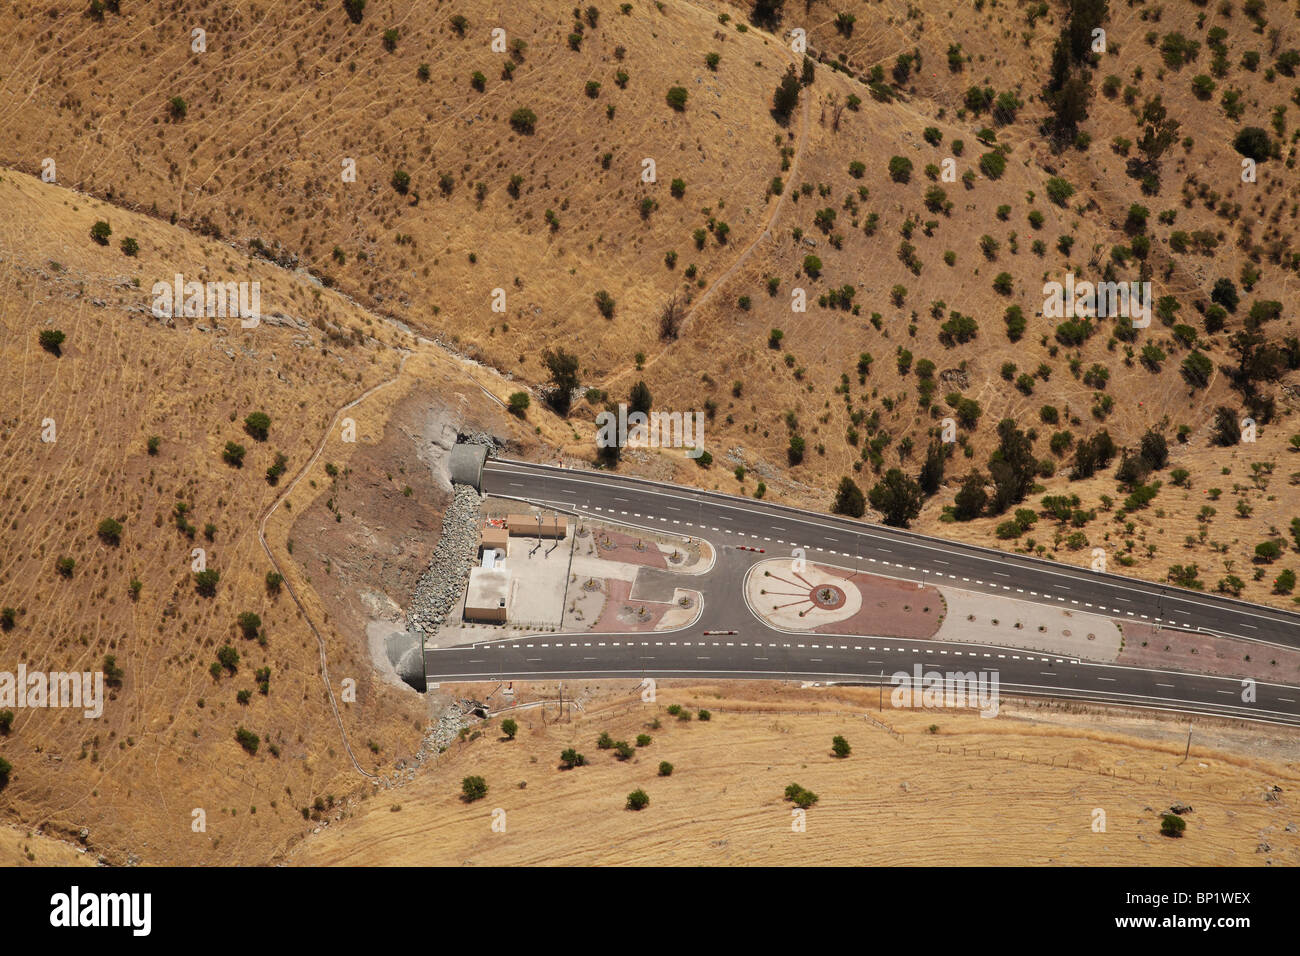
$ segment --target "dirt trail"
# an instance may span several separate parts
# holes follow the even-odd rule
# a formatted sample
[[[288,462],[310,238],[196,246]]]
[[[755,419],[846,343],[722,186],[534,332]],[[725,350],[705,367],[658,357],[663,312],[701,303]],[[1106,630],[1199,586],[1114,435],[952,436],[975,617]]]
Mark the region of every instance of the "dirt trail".
[[[337,409],[329,426],[322,435],[315,452],[282,494],[270,506],[258,524],[258,540],[276,572],[281,576],[282,583],[318,642],[320,659],[321,676],[340,735],[344,747],[354,768],[364,776],[372,778],[377,776],[361,767],[354,754],[344,727],[329,677],[326,644],[324,639],[273,552],[265,536],[265,531],[268,520],[293,491],[318,460],[332,431],[338,423],[343,412],[358,405],[369,396],[399,380],[410,353],[402,355],[401,363],[395,376],[370,388],[356,398]]]

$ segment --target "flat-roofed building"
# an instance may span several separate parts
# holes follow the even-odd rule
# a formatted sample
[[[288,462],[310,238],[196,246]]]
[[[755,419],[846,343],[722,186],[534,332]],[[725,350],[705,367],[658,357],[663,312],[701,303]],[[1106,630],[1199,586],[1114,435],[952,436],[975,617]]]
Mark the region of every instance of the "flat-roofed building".
[[[504,568],[498,567],[493,568],[475,567],[470,570],[469,581],[464,610],[464,620],[486,623],[505,623],[507,619],[510,584],[510,572]]]
[[[483,528],[479,551],[499,550],[504,553],[508,553],[509,530],[505,527],[487,525]]]
[[[511,514],[507,521],[510,536],[536,537],[562,539],[567,535],[567,520],[564,516],[556,515],[541,515],[539,524],[539,516],[528,514]]]

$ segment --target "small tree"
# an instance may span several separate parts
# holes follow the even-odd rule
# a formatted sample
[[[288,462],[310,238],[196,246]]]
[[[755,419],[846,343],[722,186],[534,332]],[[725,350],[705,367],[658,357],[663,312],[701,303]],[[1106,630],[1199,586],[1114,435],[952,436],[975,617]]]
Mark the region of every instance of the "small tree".
[[[110,517],[101,520],[97,530],[98,535],[105,543],[116,546],[120,544],[120,540],[123,527],[121,523]]]
[[[236,733],[236,740],[247,752],[251,756],[256,755],[260,742],[260,737],[256,734],[241,726]]]
[[[233,675],[237,672],[240,655],[236,649],[227,644],[222,646],[218,651],[217,656],[217,660],[219,664]]]
[[[660,338],[666,341],[673,341],[678,337],[684,317],[684,309],[675,294],[665,304],[660,313],[659,324],[659,330]]]
[[[237,619],[237,623],[244,638],[249,639],[256,638],[261,627],[262,623],[260,616],[251,611],[247,611],[240,614]]]
[[[40,332],[38,337],[39,343],[43,349],[57,357],[61,355],[61,346],[65,340],[65,335],[61,330],[53,329],[45,329]]]
[[[796,783],[792,783],[786,787],[784,796],[786,800],[794,803],[802,809],[807,809],[817,802],[819,798],[816,794],[804,788],[800,785]]]
[[[210,598],[215,596],[216,588],[220,575],[218,571],[211,569],[206,569],[199,572],[195,572],[194,577],[197,592],[202,596]]]
[[[11,730],[12,724],[15,716],[12,710],[0,711],[0,735],[8,736]]]
[[[659,763],[658,772],[659,776],[670,776],[673,771],[673,765],[667,761],[663,761]]]
[[[510,412],[518,417],[523,418],[531,403],[530,397],[528,393],[523,391],[518,391],[510,395],[508,401],[508,408]]]
[[[872,488],[869,494],[871,505],[883,513],[885,523],[892,526],[906,528],[910,521],[919,515],[923,501],[922,491],[918,484],[899,469],[890,469],[881,481]]]
[[[843,736],[834,736],[832,743],[832,748],[836,757],[843,759],[850,755],[851,751],[851,747]]]
[[[635,753],[634,748],[625,741],[617,741],[614,746],[615,754],[620,761],[625,761],[631,758]]]
[[[833,507],[834,513],[847,515],[857,518],[864,516],[866,506],[864,494],[861,489],[851,478],[844,475],[841,479]]]
[[[404,170],[398,169],[393,172],[391,182],[392,188],[400,194],[404,195],[409,191],[411,179],[410,175]]]
[[[508,718],[502,721],[501,728],[502,732],[507,739],[513,740],[518,732],[518,724],[514,719]]]
[[[529,135],[534,132],[538,116],[528,108],[517,108],[511,114],[509,121],[512,128],[520,134]]]
[[[801,89],[801,85],[793,67],[790,66],[775,90],[773,98],[773,112],[783,122],[787,120],[792,112],[798,105]]]
[[[271,419],[264,412],[259,411],[249,414],[244,421],[244,429],[250,436],[259,441],[267,440]]]
[[[359,24],[362,22],[363,15],[367,0],[344,0],[343,4],[346,12],[352,23]]]
[[[650,799],[644,790],[638,788],[627,795],[626,809],[637,811],[644,809],[649,804]]]
[[[549,400],[555,411],[561,415],[567,415],[571,404],[572,391],[579,386],[579,362],[577,357],[565,352],[562,347],[553,351],[548,349],[543,352],[543,361],[550,373],[552,383],[554,387]]]
[[[639,748],[647,746],[651,744],[652,740],[651,736],[647,734],[639,734],[636,739],[636,746]]]
[[[132,237],[127,237],[122,240],[120,247],[125,256],[132,257],[137,256],[139,249],[138,241]]]
[[[464,802],[469,803],[482,799],[487,795],[488,787],[483,777],[479,776],[466,776],[462,782],[462,794],[461,798]]]
[[[223,450],[222,456],[224,461],[234,467],[241,468],[246,451],[245,447],[232,441],[228,441]]]
[[[1179,815],[1172,813],[1164,813],[1161,819],[1161,834],[1168,837],[1175,838],[1181,838],[1186,828],[1185,820]]]
[[[684,87],[674,86],[669,88],[666,95],[666,101],[671,108],[679,112],[684,111],[688,97],[688,92]]]
[[[572,769],[576,767],[586,765],[585,756],[579,753],[573,748],[568,748],[561,752],[561,764],[564,769]]]
[[[66,578],[71,578],[76,564],[76,560],[68,556],[62,556],[56,560],[56,569],[60,575]]]

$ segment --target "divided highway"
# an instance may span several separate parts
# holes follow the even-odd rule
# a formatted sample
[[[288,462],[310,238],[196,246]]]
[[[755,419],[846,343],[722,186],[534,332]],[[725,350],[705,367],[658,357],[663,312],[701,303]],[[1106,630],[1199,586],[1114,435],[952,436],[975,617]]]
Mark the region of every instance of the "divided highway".
[[[708,582],[703,616],[694,627],[674,633],[545,635],[425,651],[429,681],[580,677],[688,677],[859,681],[873,683],[917,664],[945,671],[997,668],[1003,693],[1042,694],[1300,725],[1300,687],[1260,683],[1253,702],[1243,702],[1240,679],[1150,670],[1080,661],[1061,655],[971,644],[785,632],[770,627],[744,607],[741,580],[753,561],[804,547],[808,558],[935,585],[944,584],[1026,601],[1074,608],[1125,620],[1193,630],[1199,629],[1285,647],[1300,647],[1300,615],[1210,595],[929,537],[909,532],[759,501],[599,472],[490,459],[484,469],[485,493],[520,498],[670,533],[706,537],[721,549]],[[705,637],[700,631],[737,629],[735,637]],[[740,544],[766,549],[766,556],[734,549]]]

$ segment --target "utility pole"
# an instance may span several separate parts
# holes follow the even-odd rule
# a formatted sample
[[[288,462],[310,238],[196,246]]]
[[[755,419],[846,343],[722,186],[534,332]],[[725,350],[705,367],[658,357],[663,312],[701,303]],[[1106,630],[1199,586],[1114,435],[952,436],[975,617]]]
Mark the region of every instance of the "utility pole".
[[[884,673],[882,667],[879,684],[879,691],[878,712],[883,712],[883,681]]]
[[[1192,733],[1192,728],[1189,723],[1189,728],[1187,740],[1184,757],[1180,764],[1187,760],[1190,752],[1190,745]]]

